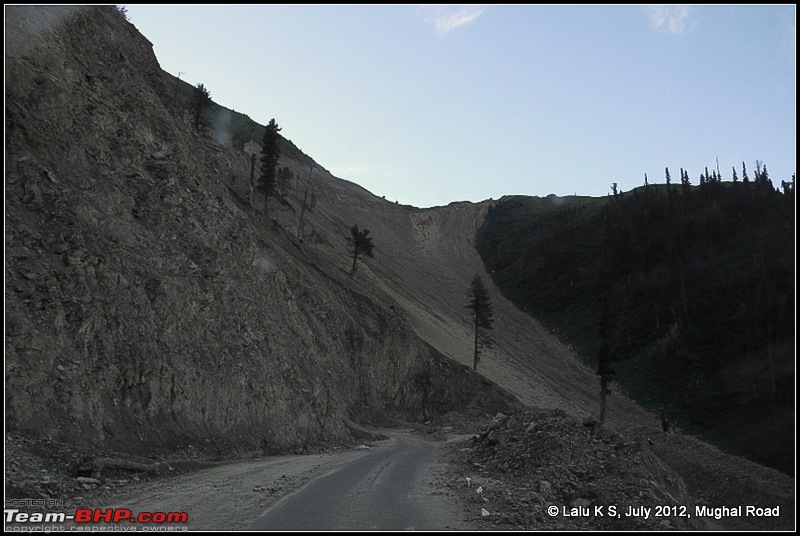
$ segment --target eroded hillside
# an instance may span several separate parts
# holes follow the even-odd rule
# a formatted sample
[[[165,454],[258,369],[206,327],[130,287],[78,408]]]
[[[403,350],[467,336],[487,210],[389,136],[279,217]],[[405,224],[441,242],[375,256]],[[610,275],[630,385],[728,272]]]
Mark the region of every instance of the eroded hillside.
[[[343,271],[349,269],[346,238],[353,223],[370,230],[375,243],[375,257],[359,265],[358,279],[370,283],[391,297],[422,338],[450,357],[472,366],[472,333],[466,305],[468,283],[475,274],[481,274],[487,283],[491,281],[475,248],[475,234],[492,202],[473,203],[463,202],[430,209],[411,210],[375,196],[358,186],[332,176],[324,170],[282,160],[297,176],[295,189],[289,197],[291,206],[278,207],[278,222],[296,235],[305,183],[309,180],[318,203],[313,211],[303,214],[305,242],[326,255]],[[497,313],[493,336],[497,345],[482,357],[479,372],[502,385],[527,404],[563,411],[581,417],[596,413],[599,397],[596,377],[573,350],[561,342],[537,322],[519,310],[491,286],[491,298]],[[616,425],[656,426],[656,419],[619,394],[612,402],[610,421]],[[245,183],[244,179],[237,179],[241,188]]]
[[[136,451],[209,439],[220,444],[258,446],[264,438],[275,450],[346,435],[348,419],[418,418],[474,403],[487,412],[511,399],[425,344],[385,298],[334,268],[326,254],[301,246],[283,229],[241,202],[225,185],[230,173],[246,172],[247,158],[192,131],[185,113],[164,83],[151,46],[115,8],[64,8],[19,7],[7,9],[6,332],[6,420],[9,431]]]

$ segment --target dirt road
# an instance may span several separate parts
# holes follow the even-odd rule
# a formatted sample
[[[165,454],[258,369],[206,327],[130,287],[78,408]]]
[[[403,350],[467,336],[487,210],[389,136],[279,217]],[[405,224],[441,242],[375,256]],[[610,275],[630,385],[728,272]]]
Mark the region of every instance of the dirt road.
[[[276,503],[265,515],[256,521],[252,528],[258,530],[441,530],[454,527],[456,522],[451,511],[431,499],[431,489],[427,486],[429,477],[429,465],[435,453],[435,445],[410,435],[394,436],[391,446],[379,449],[340,467],[326,475],[314,480],[293,494]]]
[[[100,508],[126,508],[134,512],[187,512],[189,521],[184,525],[190,530],[388,530],[395,529],[466,530],[470,528],[464,518],[469,515],[454,497],[442,491],[443,462],[439,460],[437,445],[403,431],[391,431],[389,439],[371,444],[370,449],[350,449],[321,454],[272,457],[234,463],[158,481],[144,482],[120,491],[115,497],[93,506]]]

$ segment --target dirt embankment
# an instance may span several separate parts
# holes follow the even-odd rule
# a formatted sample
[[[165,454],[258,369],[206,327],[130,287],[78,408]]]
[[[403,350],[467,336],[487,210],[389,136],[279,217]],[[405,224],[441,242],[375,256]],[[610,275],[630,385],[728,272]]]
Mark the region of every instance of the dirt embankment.
[[[652,434],[648,431],[617,432],[597,425],[593,419],[577,420],[558,411],[535,410],[506,416],[501,414],[485,421],[480,433],[454,436],[447,457],[452,473],[461,475],[460,481],[448,481],[444,487],[458,494],[475,517],[483,510],[483,528],[510,530],[532,529],[579,530],[792,530],[795,524],[793,481],[790,477],[724,453],[692,437],[675,432]],[[437,420],[437,424],[455,424],[456,430],[466,430],[457,419],[448,420],[446,416]],[[747,506],[755,508],[757,513],[773,515],[747,515]],[[620,515],[613,515],[610,506]]]

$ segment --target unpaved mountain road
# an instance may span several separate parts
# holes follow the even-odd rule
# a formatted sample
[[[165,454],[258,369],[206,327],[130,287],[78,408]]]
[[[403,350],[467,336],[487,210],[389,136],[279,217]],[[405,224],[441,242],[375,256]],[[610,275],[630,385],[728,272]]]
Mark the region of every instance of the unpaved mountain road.
[[[521,440],[536,449],[547,449],[552,455],[550,468],[562,476],[550,473],[549,499],[542,503],[538,476],[523,467],[520,478],[492,469],[500,462],[527,457],[525,452],[496,450],[487,461],[475,457],[479,443],[467,440],[475,434],[464,432],[481,426],[457,419],[448,422],[460,429],[454,433],[439,425],[410,430],[379,431],[390,438],[370,443],[370,449],[344,446],[327,453],[262,457],[254,451],[239,461],[211,462],[194,456],[173,458],[176,465],[158,464],[164,469],[191,472],[151,477],[106,474],[89,492],[67,498],[61,511],[71,514],[82,508],[107,512],[123,509],[131,516],[149,512],[185,514],[186,519],[173,523],[130,523],[98,524],[72,523],[66,530],[118,531],[245,530],[281,531],[308,530],[544,530],[586,530],[591,527],[578,518],[544,515],[545,505],[570,506],[573,501],[569,495],[552,495],[556,490],[569,490],[570,483],[604,482],[607,488],[621,477],[603,465],[573,473],[571,459],[591,458],[601,452],[620,455],[616,444],[597,443],[597,437],[588,437],[589,455],[565,433],[567,440],[554,443],[536,433],[524,438],[517,433],[517,442],[499,435],[499,445],[515,445]],[[686,483],[701,492],[682,501],[694,515],[696,504],[710,507],[743,505],[780,506],[780,518],[705,518],[706,530],[788,530],[794,526],[794,496],[792,480],[764,467],[744,480],[730,469],[735,459],[724,465],[692,462],[688,452],[714,448],[678,434],[662,434],[645,447],[663,459],[684,467]],[[674,479],[657,477],[651,484],[674,493]],[[642,506],[642,488],[622,495]],[[31,523],[18,523],[11,530],[36,530]],[[646,495],[644,506],[661,505],[654,495]],[[490,517],[481,520],[481,507],[486,507]],[[639,527],[634,518],[623,529]],[[613,502],[622,506],[626,499],[618,497]],[[478,487],[484,487],[484,496],[476,496]],[[646,470],[639,477],[653,477]],[[206,469],[188,469],[203,464]],[[23,512],[43,510],[37,507]]]
[[[429,465],[435,453],[436,445],[409,435],[394,436],[392,446],[377,450],[338,468],[326,475],[316,479],[296,492],[273,505],[251,528],[255,530],[437,530],[452,529],[460,525],[452,510],[441,503],[442,495],[432,495],[426,486],[429,475]]]
[[[373,444],[369,449],[351,449],[321,454],[271,457],[228,464],[167,479],[140,483],[122,490],[116,496],[80,503],[79,507],[126,508],[135,514],[142,512],[186,512],[189,520],[183,525],[190,530],[452,530],[466,530],[478,528],[463,520],[471,515],[440,484],[444,466],[438,455],[437,445],[406,432],[393,430],[387,434],[390,438]]]

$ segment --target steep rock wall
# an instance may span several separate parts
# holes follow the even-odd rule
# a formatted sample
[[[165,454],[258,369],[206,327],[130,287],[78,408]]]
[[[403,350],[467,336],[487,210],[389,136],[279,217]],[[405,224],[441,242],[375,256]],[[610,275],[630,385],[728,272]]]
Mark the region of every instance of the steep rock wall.
[[[472,404],[493,412],[512,399],[428,347],[390,306],[332,265],[326,256],[293,241],[282,228],[251,209],[230,191],[222,177],[234,170],[243,174],[248,159],[192,131],[188,119],[164,84],[150,44],[112,7],[75,8],[9,7],[7,11],[6,343],[6,422],[9,430],[80,443],[143,451],[156,446],[175,446],[207,439],[229,445],[257,445],[264,437],[276,450],[347,434],[346,419],[418,418]]]

